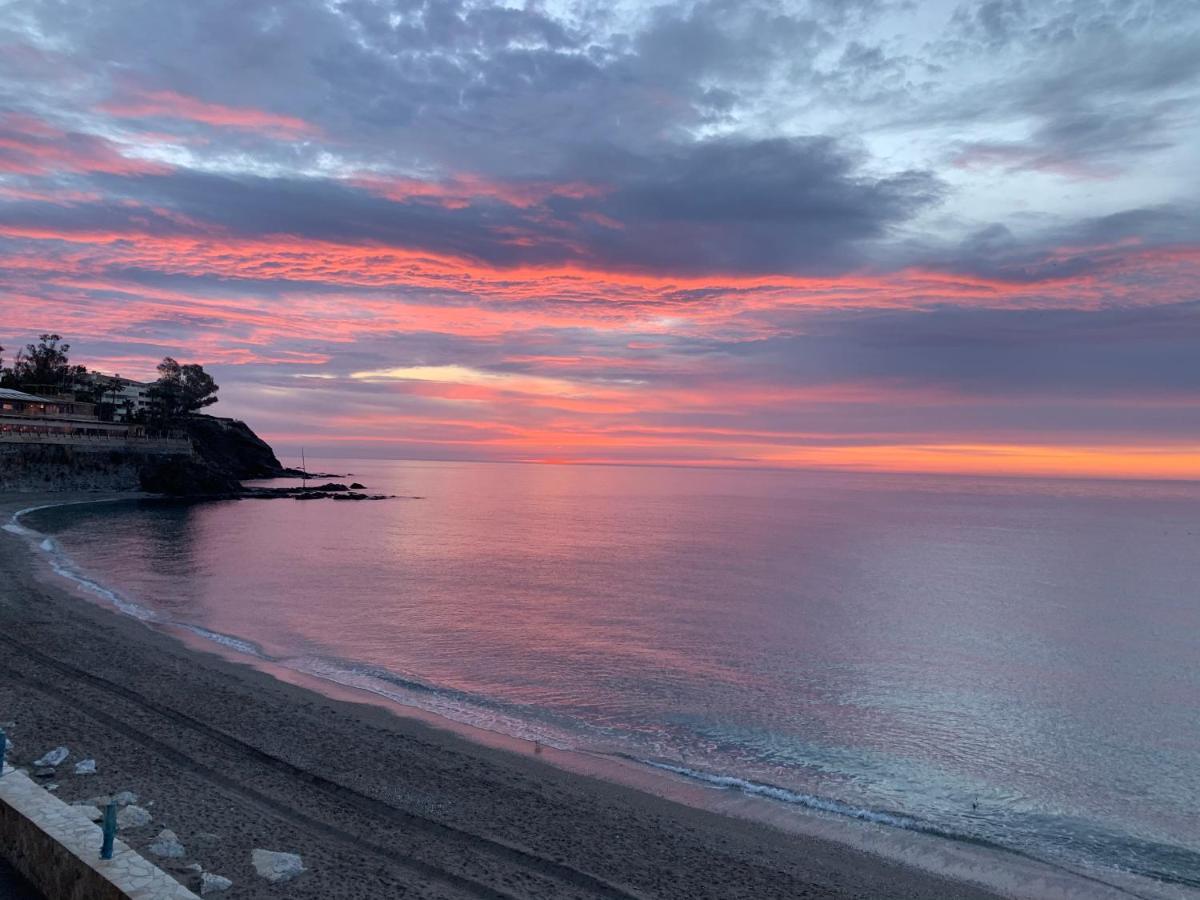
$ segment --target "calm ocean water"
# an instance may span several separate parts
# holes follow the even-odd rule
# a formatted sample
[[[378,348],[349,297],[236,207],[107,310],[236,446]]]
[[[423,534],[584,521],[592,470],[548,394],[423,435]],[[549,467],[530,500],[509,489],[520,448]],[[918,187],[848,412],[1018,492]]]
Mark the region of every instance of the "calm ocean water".
[[[187,505],[140,503],[45,510],[25,517],[70,568],[110,588],[124,605],[297,669],[379,693],[468,723],[556,745],[636,758],[723,787],[839,814],[994,844],[1095,874],[1113,867],[1183,885],[1200,886],[1200,485],[998,480],[936,477],[342,460],[320,462],[331,471],[351,470],[372,489],[422,498],[373,503],[250,501]]]

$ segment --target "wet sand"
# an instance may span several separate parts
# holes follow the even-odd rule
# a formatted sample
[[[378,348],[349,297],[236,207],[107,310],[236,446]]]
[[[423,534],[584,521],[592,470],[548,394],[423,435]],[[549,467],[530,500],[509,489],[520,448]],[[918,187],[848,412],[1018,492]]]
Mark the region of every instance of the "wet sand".
[[[8,723],[18,765],[61,743],[72,749],[71,762],[89,755],[98,761],[98,775],[74,777],[71,764],[58,768],[59,797],[70,801],[131,789],[155,818],[151,825],[121,833],[136,849],[149,845],[162,827],[176,831],[191,861],[235,881],[222,897],[355,898],[429,897],[544,898],[991,898],[998,895],[827,840],[682,805],[626,786],[563,770],[537,755],[480,744],[449,730],[372,705],[327,697],[212,653],[199,652],[168,634],[80,599],[49,577],[26,539],[0,531],[0,722]],[[256,847],[301,853],[308,871],[292,882],[271,887],[252,871],[249,852]],[[73,499],[61,495],[0,497],[0,524],[21,508]]]

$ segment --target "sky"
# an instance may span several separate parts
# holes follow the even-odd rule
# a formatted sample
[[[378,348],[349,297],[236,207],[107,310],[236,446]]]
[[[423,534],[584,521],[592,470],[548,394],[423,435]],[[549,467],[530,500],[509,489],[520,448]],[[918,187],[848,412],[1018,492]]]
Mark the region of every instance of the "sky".
[[[164,355],[206,365],[222,387],[214,413],[245,419],[283,454],[556,462],[638,463],[1122,477],[1200,477],[1200,5],[1193,1],[989,0],[982,2],[703,0],[696,2],[412,2],[405,0],[0,1],[0,343],[11,351],[46,330],[70,339],[75,363],[145,378]]]

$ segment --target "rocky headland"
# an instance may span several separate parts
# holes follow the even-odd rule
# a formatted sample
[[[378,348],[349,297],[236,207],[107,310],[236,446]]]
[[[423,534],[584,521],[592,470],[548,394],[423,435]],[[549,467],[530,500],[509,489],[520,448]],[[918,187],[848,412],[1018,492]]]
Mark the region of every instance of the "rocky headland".
[[[0,491],[140,491],[184,499],[278,498],[358,500],[383,499],[382,495],[366,494],[363,484],[327,481],[310,487],[306,480],[339,478],[328,473],[309,473],[282,465],[272,448],[243,421],[195,414],[180,421],[177,426],[191,442],[191,454],[165,454],[133,444],[123,447],[25,443],[0,444]],[[244,482],[286,478],[304,482],[284,487],[247,486]]]

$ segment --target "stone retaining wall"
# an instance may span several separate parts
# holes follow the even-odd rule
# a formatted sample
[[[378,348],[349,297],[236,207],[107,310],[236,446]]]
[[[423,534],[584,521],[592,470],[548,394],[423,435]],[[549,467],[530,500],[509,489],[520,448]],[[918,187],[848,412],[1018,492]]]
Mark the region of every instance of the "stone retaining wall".
[[[115,841],[113,860],[99,860],[102,832],[79,808],[68,805],[37,785],[23,773],[5,765],[0,780],[0,853],[39,891],[53,900],[198,900],[197,896],[119,840]]]
[[[149,466],[161,464],[164,455],[136,450],[96,446],[84,447],[0,442],[0,491],[117,491],[138,490],[140,486],[140,473]]]

